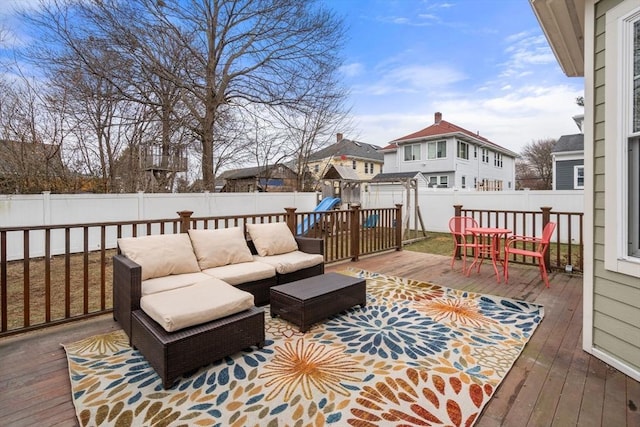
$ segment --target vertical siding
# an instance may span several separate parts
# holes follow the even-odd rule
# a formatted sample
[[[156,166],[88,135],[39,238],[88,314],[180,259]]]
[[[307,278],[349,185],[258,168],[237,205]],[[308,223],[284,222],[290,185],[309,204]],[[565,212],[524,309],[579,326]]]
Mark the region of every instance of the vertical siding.
[[[609,354],[636,370],[640,371],[640,279],[609,271],[604,268],[604,260],[605,248],[604,244],[605,234],[614,232],[605,223],[605,195],[606,189],[604,184],[605,166],[605,156],[612,152],[607,148],[618,142],[605,140],[605,42],[606,38],[605,15],[608,10],[624,1],[636,1],[634,0],[604,0],[597,3],[595,8],[594,73],[594,151],[594,170],[585,173],[591,173],[594,184],[594,248],[593,343],[594,347]]]

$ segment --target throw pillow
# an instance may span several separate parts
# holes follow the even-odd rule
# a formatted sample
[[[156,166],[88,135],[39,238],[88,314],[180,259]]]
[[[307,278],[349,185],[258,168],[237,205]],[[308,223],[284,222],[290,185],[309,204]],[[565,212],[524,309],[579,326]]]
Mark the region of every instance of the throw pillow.
[[[280,222],[278,223],[250,224],[246,224],[247,230],[256,248],[258,255],[263,256],[275,255],[288,253],[299,249],[294,237],[286,223]]]
[[[180,234],[170,234],[123,238],[118,239],[118,245],[122,254],[142,267],[142,280],[176,274],[200,272],[200,269],[188,235],[183,233]]]
[[[226,265],[253,261],[252,255],[245,238],[242,228],[238,227],[210,230],[190,230],[188,231],[199,265],[202,270]]]

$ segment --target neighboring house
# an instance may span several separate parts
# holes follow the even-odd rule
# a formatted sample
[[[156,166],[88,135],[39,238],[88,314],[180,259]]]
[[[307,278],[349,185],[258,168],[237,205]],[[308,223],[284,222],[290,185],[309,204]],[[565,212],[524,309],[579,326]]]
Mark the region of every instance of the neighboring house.
[[[517,154],[498,145],[475,133],[443,120],[441,112],[435,112],[434,124],[426,128],[395,140],[381,150],[384,155],[385,175],[398,173],[422,173],[427,180],[429,187],[488,190],[513,190],[515,183],[515,160]],[[376,179],[383,180],[384,175]]]
[[[583,127],[585,160],[584,271],[583,349],[640,382],[640,92],[637,85],[640,80],[640,2],[636,0],[567,0],[560,2],[553,0],[530,0],[542,28],[565,74],[569,76],[585,76],[585,114]]]
[[[282,163],[277,165],[252,167],[230,170],[221,174],[218,178],[225,182],[221,192],[253,192],[257,191],[274,192],[289,192],[296,191],[297,176],[295,172],[287,166]]]
[[[553,190],[563,190],[584,189],[584,136],[581,132],[580,134],[566,135],[561,136],[556,143],[552,151],[553,169]]]
[[[310,154],[307,164],[310,172],[318,180],[322,179],[329,170],[330,166],[333,165],[349,168],[355,172],[359,180],[364,181],[370,180],[377,174],[382,172],[384,156],[378,151],[381,147],[344,138],[342,133],[337,133],[337,142],[314,153]]]

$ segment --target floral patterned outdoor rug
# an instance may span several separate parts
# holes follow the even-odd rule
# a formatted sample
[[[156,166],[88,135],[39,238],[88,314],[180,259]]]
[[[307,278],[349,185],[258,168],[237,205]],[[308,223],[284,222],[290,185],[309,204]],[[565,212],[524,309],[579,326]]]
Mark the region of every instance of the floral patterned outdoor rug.
[[[414,280],[362,271],[349,270],[342,273],[366,278],[368,299],[366,308],[356,307],[316,325],[304,335],[296,327],[279,318],[271,319],[267,309],[266,322],[267,343],[263,349],[248,350],[201,369],[175,383],[170,390],[163,390],[160,379],[139,353],[128,346],[128,339],[122,331],[93,337],[66,346],[74,404],[81,425],[138,425],[262,426],[345,425],[362,426],[395,425],[472,425],[511,367],[543,317],[543,307],[521,301],[460,291]]]

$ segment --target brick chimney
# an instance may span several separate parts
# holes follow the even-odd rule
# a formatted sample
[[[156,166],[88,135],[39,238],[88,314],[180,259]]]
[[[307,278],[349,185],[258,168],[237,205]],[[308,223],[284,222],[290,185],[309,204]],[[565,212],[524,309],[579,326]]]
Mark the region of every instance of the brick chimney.
[[[339,142],[343,139],[343,135],[342,133],[338,133],[336,134],[337,142]]]
[[[435,124],[439,124],[442,119],[442,113],[440,112],[436,112],[434,116],[434,120]]]

